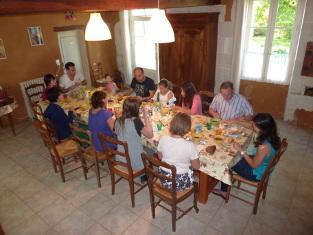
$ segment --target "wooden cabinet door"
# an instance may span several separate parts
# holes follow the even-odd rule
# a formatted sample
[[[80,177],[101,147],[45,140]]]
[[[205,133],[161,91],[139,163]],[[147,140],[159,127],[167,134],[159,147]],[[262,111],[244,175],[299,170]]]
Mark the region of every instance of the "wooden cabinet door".
[[[218,21],[218,13],[194,13],[190,14],[169,14],[167,16],[174,30],[175,36],[175,43],[159,44],[160,72],[160,78],[166,78],[171,81],[176,85],[179,85],[188,80],[194,83],[198,90],[207,90],[212,91],[214,90],[216,57]]]

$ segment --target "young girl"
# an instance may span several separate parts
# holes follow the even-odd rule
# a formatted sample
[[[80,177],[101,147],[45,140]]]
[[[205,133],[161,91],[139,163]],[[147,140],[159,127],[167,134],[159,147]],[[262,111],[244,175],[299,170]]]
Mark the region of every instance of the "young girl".
[[[110,74],[106,73],[108,74],[105,74],[106,87],[105,85],[106,90],[110,93],[113,93],[114,94],[119,90],[116,84],[113,80]]]
[[[99,132],[103,133],[103,134],[111,137],[115,137],[114,133],[113,132],[115,119],[113,117],[113,113],[109,112],[106,108],[107,104],[107,99],[106,95],[107,94],[102,91],[98,91],[94,92],[91,98],[91,103],[92,107],[89,112],[88,123],[88,127],[91,132],[93,145],[94,145],[95,150],[99,152],[103,152],[102,144],[101,143],[99,139],[98,134]],[[108,147],[116,148],[116,146],[113,146],[108,143]]]
[[[57,87],[57,82],[55,77],[51,74],[48,74],[44,75],[44,77],[45,89],[40,98],[40,99],[44,101],[48,99],[47,98],[48,91],[50,88]]]
[[[272,158],[276,155],[277,151],[280,147],[280,138],[277,133],[277,129],[275,121],[271,115],[267,113],[258,113],[253,118],[253,129],[258,135],[254,143],[254,149],[252,152],[253,157],[250,157],[240,144],[234,143],[234,148],[241,153],[243,158],[231,169],[234,171],[240,176],[252,181],[260,181],[264,173]],[[222,182],[221,186],[221,190],[213,189],[213,193],[220,196],[225,199],[228,186]]]
[[[178,111],[186,113],[190,115],[202,115],[202,105],[201,98],[199,94],[197,94],[197,91],[193,83],[189,81],[188,81],[184,83],[183,82],[181,94],[183,99],[182,101],[182,105],[181,107],[177,106],[174,106],[174,109],[178,110]]]
[[[171,88],[170,82],[166,79],[161,79],[159,83],[159,87],[155,94],[152,101],[159,102],[164,106],[169,105],[175,104],[174,103],[176,100],[172,91],[170,90]]]
[[[167,163],[175,166],[177,171],[176,180],[176,187],[178,191],[180,191],[191,187],[193,182],[193,172],[191,167],[196,170],[200,168],[200,163],[199,159],[197,155],[198,153],[195,145],[190,141],[185,140],[184,137],[191,129],[191,120],[190,116],[184,113],[177,113],[174,117],[170,123],[170,136],[163,136],[160,140],[158,146],[158,155],[159,159]],[[172,184],[170,181],[164,180],[161,182],[164,187],[171,188]],[[171,172],[167,172],[164,168],[160,168],[159,171],[169,177],[170,173]]]
[[[128,148],[131,164],[133,170],[140,169],[144,168],[141,156],[142,151],[143,153],[143,146],[141,140],[141,134],[148,138],[153,138],[153,130],[149,116],[147,108],[145,106],[144,113],[144,124],[139,117],[140,101],[135,97],[128,97],[124,102],[123,107],[122,116],[116,120],[115,125],[115,131],[119,140],[128,142]],[[119,151],[124,151],[123,149],[119,149],[122,146],[118,146]],[[126,160],[120,157],[119,160]]]

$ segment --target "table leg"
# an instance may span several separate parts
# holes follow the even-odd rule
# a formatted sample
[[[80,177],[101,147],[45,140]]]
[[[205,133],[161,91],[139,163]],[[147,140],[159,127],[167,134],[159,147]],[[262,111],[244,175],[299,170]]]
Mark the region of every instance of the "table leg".
[[[8,113],[7,116],[8,114],[8,118],[11,128],[12,132],[14,135],[15,137],[16,135],[13,119],[12,114],[13,113]]]
[[[204,173],[200,171],[199,176],[199,203],[205,204],[207,202],[209,193],[212,191],[218,182],[218,180],[212,177],[211,177]]]

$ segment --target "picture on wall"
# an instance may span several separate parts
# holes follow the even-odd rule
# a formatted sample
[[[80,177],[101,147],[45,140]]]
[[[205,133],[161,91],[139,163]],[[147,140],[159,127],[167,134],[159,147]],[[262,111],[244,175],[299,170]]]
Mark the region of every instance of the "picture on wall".
[[[37,46],[44,45],[43,35],[42,34],[41,27],[39,26],[36,26],[32,27],[28,27],[27,29],[29,37],[30,42],[32,46]]]
[[[4,46],[3,41],[0,37],[0,59],[6,59],[6,57],[7,59],[5,50]]]

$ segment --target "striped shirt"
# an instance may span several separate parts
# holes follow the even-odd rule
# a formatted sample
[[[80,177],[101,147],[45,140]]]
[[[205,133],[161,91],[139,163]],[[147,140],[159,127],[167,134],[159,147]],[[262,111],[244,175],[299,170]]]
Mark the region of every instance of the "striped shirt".
[[[230,101],[225,100],[221,94],[216,95],[213,100],[210,106],[210,108],[214,111],[218,113],[222,120],[229,120],[233,119],[250,115],[253,115],[253,111],[251,106],[246,99],[246,98],[239,94],[235,93],[234,94]]]

